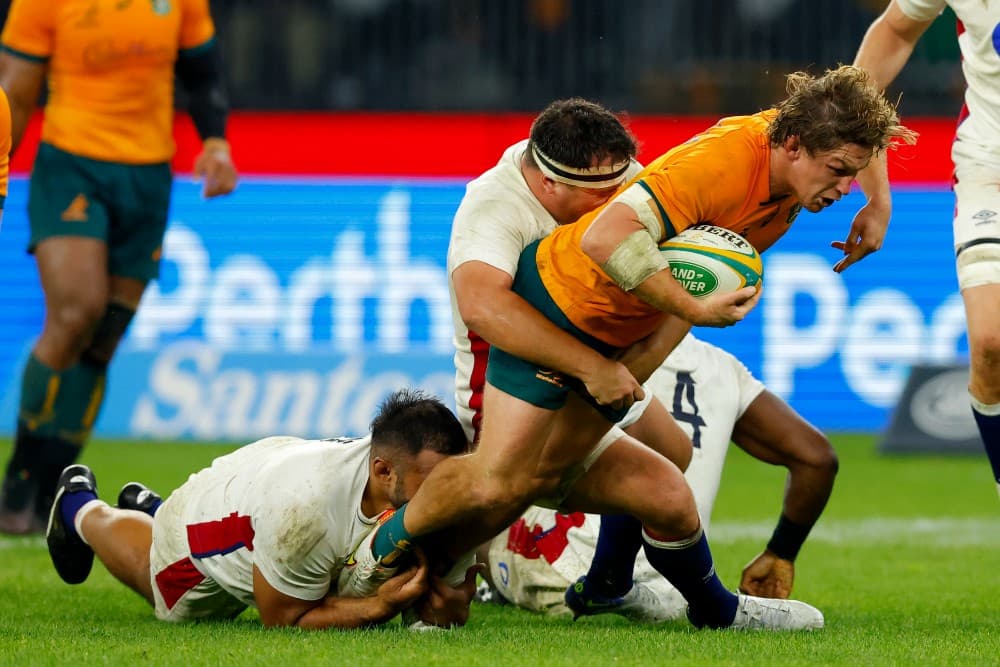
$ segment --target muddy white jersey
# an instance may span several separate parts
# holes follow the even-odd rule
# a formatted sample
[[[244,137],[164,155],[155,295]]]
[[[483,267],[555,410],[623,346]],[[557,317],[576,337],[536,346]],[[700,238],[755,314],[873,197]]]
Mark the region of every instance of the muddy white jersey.
[[[942,12],[946,5],[951,7],[958,20],[958,43],[961,51],[963,72],[967,86],[963,115],[967,114],[959,126],[953,156],[957,164],[964,159],[983,160],[995,167],[1000,167],[1000,36],[1000,3],[996,0],[897,0],[900,8],[908,17],[920,21],[932,20]]]
[[[693,457],[685,475],[692,489],[704,526],[708,527],[719,487],[723,467],[734,426],[749,406],[765,388],[734,355],[688,334],[644,385],[649,388],[693,441]]]
[[[467,185],[466,192],[454,217],[448,252],[447,264],[454,330],[456,376],[455,381],[457,414],[471,442],[477,427],[489,345],[467,329],[458,311],[452,276],[456,268],[469,261],[480,261],[514,277],[521,251],[533,242],[545,236],[559,225],[532,193],[521,172],[521,161],[528,144],[526,139],[507,148],[497,164]],[[625,178],[630,179],[641,171],[641,166],[633,159]]]
[[[325,597],[350,554],[374,525],[374,518],[364,517],[360,510],[362,497],[369,475],[370,437],[355,439],[305,440],[292,437],[271,437],[250,444],[215,460],[211,466],[193,475],[164,502],[154,521],[173,524],[156,527],[165,531],[186,531],[190,559],[196,569],[245,605],[253,605],[253,566],[257,567],[269,583],[280,592],[299,599],[314,600]]]

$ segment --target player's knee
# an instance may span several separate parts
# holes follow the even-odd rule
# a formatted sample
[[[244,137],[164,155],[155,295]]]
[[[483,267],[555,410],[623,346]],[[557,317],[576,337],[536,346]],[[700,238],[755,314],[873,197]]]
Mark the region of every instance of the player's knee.
[[[664,536],[685,537],[695,532],[701,523],[693,498],[690,503],[682,501],[657,507],[649,511],[635,513],[646,529],[655,535]]]
[[[988,366],[996,367],[1000,367],[1000,331],[992,328],[985,329],[987,330],[969,331],[969,340],[970,348],[978,361]]]
[[[81,339],[91,335],[103,315],[105,305],[98,300],[90,299],[80,299],[78,300],[67,300],[61,303],[49,305],[46,315],[46,326],[54,328],[61,334],[76,339]]]
[[[634,506],[628,511],[641,520],[643,524],[658,534],[680,535],[695,530],[700,522],[695,501],[690,489],[686,483],[682,485],[661,485],[655,488],[651,488],[634,497]]]

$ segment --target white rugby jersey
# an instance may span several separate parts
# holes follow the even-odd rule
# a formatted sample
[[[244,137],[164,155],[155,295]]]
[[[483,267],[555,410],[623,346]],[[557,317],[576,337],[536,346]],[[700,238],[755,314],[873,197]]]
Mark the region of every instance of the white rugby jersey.
[[[478,427],[489,345],[466,327],[458,311],[452,276],[455,269],[469,261],[480,261],[514,276],[521,252],[533,242],[545,236],[559,225],[531,192],[521,172],[521,160],[529,141],[525,139],[507,148],[496,165],[468,184],[466,192],[454,217],[448,252],[447,265],[454,327],[456,404],[457,414],[471,442]],[[641,171],[641,166],[633,159],[625,178],[629,180]]]
[[[765,388],[733,355],[688,334],[651,378],[647,384],[695,444],[692,461],[685,475],[692,489],[703,525],[708,530],[726,455],[735,423]],[[532,506],[522,518],[524,524],[501,534],[497,539],[508,539],[508,535],[531,536],[536,541],[534,552],[526,545],[507,544],[509,550],[537,554],[570,583],[587,573],[594,554],[600,521],[597,515],[561,515],[552,510]],[[635,566],[635,579],[650,584],[667,601],[683,605],[683,599],[673,591],[673,587],[654,570],[640,549]],[[532,575],[530,571],[518,574],[523,578]]]
[[[918,21],[932,20],[942,12],[946,5],[951,7],[958,19],[958,41],[962,57],[962,66],[966,84],[964,118],[959,126],[954,151],[956,162],[963,157],[988,159],[990,164],[1000,165],[1000,3],[996,0],[896,0],[904,15]]]
[[[186,531],[192,564],[242,603],[254,606],[252,568],[255,564],[269,583],[280,592],[299,599],[314,600],[325,597],[350,554],[374,525],[374,519],[362,515],[360,505],[369,474],[370,436],[358,439],[307,440],[291,437],[271,437],[252,443],[214,461],[211,466],[193,475],[164,502],[172,511],[156,513],[156,521],[163,517],[180,517],[183,526],[162,526],[166,530]]]

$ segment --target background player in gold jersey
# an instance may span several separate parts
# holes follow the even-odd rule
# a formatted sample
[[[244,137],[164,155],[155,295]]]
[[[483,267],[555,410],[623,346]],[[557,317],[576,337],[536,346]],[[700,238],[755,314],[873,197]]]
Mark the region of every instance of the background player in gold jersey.
[[[233,191],[237,178],[224,132],[229,107],[221,83],[218,51],[207,0],[14,0],[1,36],[0,82],[11,101],[13,148],[17,148],[45,81],[48,85],[41,144],[32,172],[28,208],[31,230],[29,249],[36,258],[46,302],[44,327],[24,368],[15,445],[3,483],[0,531],[12,534],[40,531],[61,470],[76,459],[98,415],[103,399],[107,365],[135,312],[147,282],[157,277],[170,197],[174,84],[175,74],[190,95],[189,111],[204,144],[193,168],[204,180],[204,196],[213,197]]]
[[[0,88],[0,217],[1,217],[8,192],[9,174],[9,159],[11,151],[11,115],[9,102],[6,94]]]

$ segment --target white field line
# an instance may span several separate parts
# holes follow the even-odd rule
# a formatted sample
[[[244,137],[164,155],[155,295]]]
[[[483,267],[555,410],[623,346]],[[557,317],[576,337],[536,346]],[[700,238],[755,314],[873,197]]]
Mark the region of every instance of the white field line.
[[[840,545],[851,544],[920,544],[932,546],[956,546],[969,545],[1000,546],[1000,516],[995,519],[934,517],[898,518],[876,517],[858,520],[821,519],[809,536],[809,542],[814,542]],[[745,522],[718,521],[710,525],[710,537],[713,545],[728,544],[743,540],[767,541],[774,528],[774,521]],[[0,551],[18,548],[46,549],[44,536],[16,537],[0,535]]]
[[[893,518],[878,517],[856,520],[820,519],[810,534],[808,541],[840,545],[855,544],[919,544],[931,546],[962,546],[967,545],[1000,546],[1000,511],[997,519],[982,518],[936,517]],[[718,521],[711,524],[709,532],[712,544],[722,544],[749,539],[766,542],[774,528],[774,522],[736,522]]]
[[[44,536],[32,536],[28,537],[22,536],[16,536],[0,535],[0,551],[18,548],[35,547],[39,549],[46,549],[46,542]]]

